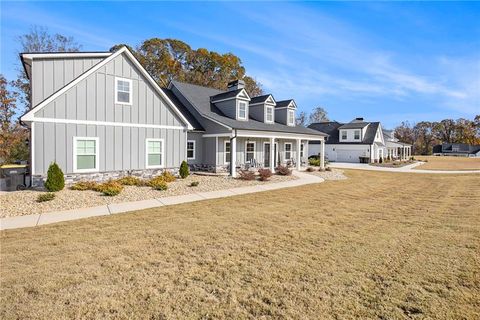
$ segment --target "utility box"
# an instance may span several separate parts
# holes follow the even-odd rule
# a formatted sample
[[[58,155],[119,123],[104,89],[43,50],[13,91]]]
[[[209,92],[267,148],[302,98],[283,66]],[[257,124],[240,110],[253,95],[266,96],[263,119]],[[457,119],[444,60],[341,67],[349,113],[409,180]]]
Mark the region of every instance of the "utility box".
[[[26,165],[4,165],[0,167],[0,191],[11,191],[22,190],[26,189],[26,177],[28,169]]]

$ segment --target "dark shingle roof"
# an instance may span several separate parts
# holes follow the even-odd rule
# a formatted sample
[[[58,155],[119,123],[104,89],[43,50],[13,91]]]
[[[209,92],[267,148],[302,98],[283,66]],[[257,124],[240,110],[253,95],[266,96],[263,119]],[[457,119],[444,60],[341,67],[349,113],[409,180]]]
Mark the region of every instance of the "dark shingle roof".
[[[297,126],[292,127],[278,123],[269,124],[249,118],[249,121],[238,121],[224,115],[214,104],[210,102],[210,97],[216,95],[223,93],[223,92],[219,90],[181,82],[177,81],[172,81],[172,85],[176,87],[180,92],[193,106],[203,117],[219,122],[233,129],[253,130],[292,133],[314,135],[323,136],[324,134],[308,128]]]
[[[232,98],[237,96],[243,89],[238,89],[234,90],[225,92],[222,92],[211,97],[211,101],[216,101],[224,99]]]
[[[258,96],[251,98],[250,104],[259,103],[265,102],[270,96],[270,94],[268,94],[264,95]]]
[[[337,122],[322,122],[320,123],[314,123],[308,126],[309,128],[323,132],[329,135],[326,144],[367,144],[371,145],[374,142],[377,130],[380,123],[378,122],[361,122],[366,124],[368,126],[363,140],[359,142],[339,142],[339,129],[345,129],[345,125]],[[365,126],[359,128],[363,128]]]
[[[162,90],[174,104],[193,127],[195,131],[204,131],[204,129],[200,123],[197,120],[188,110],[186,106],[184,106],[171,90],[165,88],[161,88]]]
[[[370,123],[368,122],[352,122],[344,124],[339,128],[342,129],[361,129],[368,125]]]
[[[470,154],[474,154],[480,151],[480,145],[472,145],[461,143],[444,143],[441,145],[434,146],[434,153],[459,153]],[[456,149],[455,151],[452,149]]]
[[[276,103],[276,108],[286,107],[294,100],[292,99],[290,99],[288,100],[277,101]]]

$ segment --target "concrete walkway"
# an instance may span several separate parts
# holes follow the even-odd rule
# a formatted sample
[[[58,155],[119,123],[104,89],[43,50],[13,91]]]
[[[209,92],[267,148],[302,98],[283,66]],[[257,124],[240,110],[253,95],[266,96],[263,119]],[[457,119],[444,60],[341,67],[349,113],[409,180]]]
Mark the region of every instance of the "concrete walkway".
[[[323,182],[325,180],[317,176],[293,170],[293,174],[299,178],[294,180],[276,183],[269,183],[261,185],[234,188],[208,192],[196,192],[185,195],[173,196],[132,202],[118,203],[94,207],[55,212],[4,218],[0,218],[0,230],[12,229],[37,226],[92,217],[109,215],[114,214],[145,209],[179,204],[218,198],[228,197],[245,194],[260,192]]]
[[[366,170],[371,171],[401,172],[416,173],[439,174],[455,174],[480,173],[480,170],[457,171],[435,170],[430,170],[416,169],[414,170],[412,169],[425,163],[420,161],[412,164],[401,167],[396,168],[392,168],[373,166],[368,164],[354,163],[349,163],[333,162],[328,165],[333,168],[346,169]]]

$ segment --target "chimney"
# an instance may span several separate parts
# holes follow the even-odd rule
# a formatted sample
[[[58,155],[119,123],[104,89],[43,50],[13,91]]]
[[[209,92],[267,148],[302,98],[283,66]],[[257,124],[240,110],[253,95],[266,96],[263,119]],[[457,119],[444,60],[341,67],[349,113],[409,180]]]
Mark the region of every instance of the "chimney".
[[[355,119],[350,122],[352,123],[356,123],[365,121],[364,120],[364,118],[362,117],[359,117],[355,118]]]
[[[362,117],[357,117],[356,120],[359,121],[364,121],[364,118]]]
[[[239,79],[237,80],[235,80],[228,83],[227,88],[228,91],[234,91],[238,89],[243,89],[245,86],[245,82],[243,80]]]

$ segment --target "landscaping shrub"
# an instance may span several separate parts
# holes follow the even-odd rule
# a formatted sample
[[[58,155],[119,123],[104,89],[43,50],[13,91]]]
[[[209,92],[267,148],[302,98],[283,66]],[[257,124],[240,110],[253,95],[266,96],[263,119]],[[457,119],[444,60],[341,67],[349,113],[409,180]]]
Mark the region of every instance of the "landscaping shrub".
[[[382,164],[383,163],[383,159],[381,156],[379,159],[379,163]]]
[[[240,170],[239,173],[239,179],[244,180],[255,180],[255,173],[253,171],[247,170]]]
[[[149,186],[156,190],[163,191],[167,190],[168,188],[168,187],[167,183],[162,175],[151,179],[148,183]]]
[[[71,190],[84,191],[89,190],[93,190],[95,191],[97,187],[97,183],[93,181],[81,181],[74,184],[70,187]]]
[[[143,180],[137,177],[131,176],[126,176],[115,180],[119,183],[123,185],[134,186],[141,186],[145,184]]]
[[[123,189],[123,186],[119,183],[118,182],[113,180],[110,180],[106,182],[98,185],[95,189],[97,191],[102,193],[103,195],[108,196],[115,196],[119,194]]]
[[[195,187],[199,185],[199,181],[192,181],[190,185],[190,187]]]
[[[36,201],[39,202],[44,202],[53,200],[55,198],[55,194],[53,193],[43,193],[45,194],[41,194],[38,196]]]
[[[314,166],[320,166],[320,159],[310,158],[309,161],[309,165]]]
[[[64,175],[62,171],[58,165],[54,162],[50,164],[47,174],[47,179],[45,183],[45,187],[48,191],[52,192],[56,192],[61,190],[64,188],[65,184]]]
[[[262,168],[258,170],[259,176],[261,181],[267,181],[272,176],[272,172],[268,169],[264,168]]]
[[[189,167],[186,161],[182,161],[179,171],[179,174],[182,179],[184,179],[189,176],[190,172],[189,171]]]
[[[292,169],[291,171],[288,167],[281,165],[279,165],[275,170],[278,175],[290,176],[292,173]]]
[[[176,181],[176,177],[170,172],[168,171],[164,171],[161,176],[165,182],[172,182]]]
[[[307,167],[306,171],[309,172],[314,172],[315,170],[315,168],[311,167]]]

